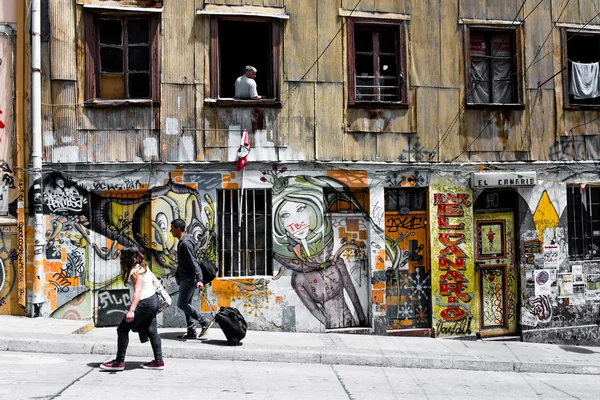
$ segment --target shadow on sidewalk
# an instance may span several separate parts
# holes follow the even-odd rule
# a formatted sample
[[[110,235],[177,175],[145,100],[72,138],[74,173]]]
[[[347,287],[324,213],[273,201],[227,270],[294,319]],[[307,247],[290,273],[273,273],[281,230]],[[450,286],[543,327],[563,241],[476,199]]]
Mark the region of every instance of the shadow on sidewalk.
[[[159,334],[161,339],[168,340],[174,340],[182,342],[198,342],[204,344],[231,347],[227,340],[221,340],[202,338],[196,339],[182,338],[182,332],[166,332]],[[239,344],[241,347],[242,343]]]
[[[600,353],[600,352],[594,351],[587,348],[579,347],[579,346],[559,345],[558,347],[562,349],[563,350],[571,352],[583,354],[587,354]]]

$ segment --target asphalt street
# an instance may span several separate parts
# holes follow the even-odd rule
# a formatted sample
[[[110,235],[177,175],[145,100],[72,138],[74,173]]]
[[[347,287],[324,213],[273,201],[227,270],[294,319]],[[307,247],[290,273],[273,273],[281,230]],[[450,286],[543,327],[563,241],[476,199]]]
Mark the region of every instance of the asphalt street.
[[[166,369],[159,371],[143,370],[140,365],[148,359],[136,357],[128,358],[125,372],[108,372],[98,369],[99,364],[109,358],[99,355],[57,354],[40,354],[13,352],[0,352],[0,399],[110,399],[115,398],[138,399],[209,399],[213,400],[270,399],[350,399],[354,400],[421,399],[552,399],[599,399],[600,384],[596,375],[581,375],[425,369],[313,364],[231,361],[209,361],[193,359],[166,359]]]

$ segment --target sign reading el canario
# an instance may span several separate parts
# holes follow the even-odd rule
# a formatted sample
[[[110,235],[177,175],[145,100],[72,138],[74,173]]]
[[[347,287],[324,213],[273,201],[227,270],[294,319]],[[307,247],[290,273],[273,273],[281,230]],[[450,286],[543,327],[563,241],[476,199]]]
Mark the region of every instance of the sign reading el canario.
[[[512,187],[535,186],[537,182],[536,171],[530,172],[489,172],[473,173],[471,185],[473,187]]]
[[[431,262],[433,309],[433,323],[436,336],[463,336],[475,334],[479,322],[476,294],[476,287],[473,252],[473,229],[472,196],[471,190],[444,179],[440,179],[430,186],[430,197],[431,245]]]

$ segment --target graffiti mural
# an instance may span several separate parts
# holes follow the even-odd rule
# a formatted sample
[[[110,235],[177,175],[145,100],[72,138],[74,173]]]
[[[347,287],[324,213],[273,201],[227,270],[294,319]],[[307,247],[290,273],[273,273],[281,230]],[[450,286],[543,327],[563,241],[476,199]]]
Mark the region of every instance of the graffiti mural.
[[[285,169],[264,172],[264,182],[272,182],[273,206],[273,246],[274,258],[285,268],[292,272],[291,284],[295,292],[313,316],[327,328],[337,328],[366,325],[365,312],[357,291],[357,284],[367,288],[368,280],[359,273],[359,280],[353,279],[347,261],[351,259],[359,264],[366,263],[364,252],[366,234],[362,240],[339,238],[334,231],[334,224],[352,226],[352,217],[344,221],[334,222],[331,215],[327,213],[333,203],[344,197],[346,202],[354,204],[360,209],[347,186],[339,181],[325,176],[314,177],[302,175],[294,176],[283,176]],[[349,305],[345,299],[345,295],[349,297]],[[362,266],[354,267],[363,270]]]
[[[471,194],[469,190],[458,186],[452,182],[441,180],[431,187],[431,217],[432,225],[432,242],[431,246],[432,262],[432,280],[440,285],[434,291],[434,327],[436,335],[443,336],[451,335],[455,336],[472,334],[477,330],[478,313],[476,300],[474,270],[473,250],[472,205]]]
[[[16,311],[20,309],[17,304],[17,296],[11,296],[15,291],[17,275],[16,267],[17,255],[17,230],[15,226],[2,226],[0,229],[0,314],[21,314]]]
[[[554,231],[559,224],[559,216],[546,190],[544,190],[533,215],[534,224],[538,233],[538,237],[542,245],[544,244],[544,236],[547,230],[550,230],[551,236],[554,236]]]
[[[52,308],[58,310],[66,304],[81,299],[81,294],[90,291],[95,293],[100,289],[113,289],[121,287],[119,262],[120,246],[136,247],[146,253],[154,271],[159,275],[172,275],[177,265],[177,241],[169,232],[170,222],[178,218],[186,220],[186,232],[195,238],[198,255],[216,262],[216,239],[214,231],[215,221],[214,205],[209,194],[204,194],[204,204],[194,187],[175,183],[170,180],[167,184],[149,190],[145,189],[89,192],[84,184],[79,184],[70,178],[59,173],[50,173],[44,176],[43,188],[44,198],[44,211],[47,220],[46,281],[51,286],[50,297]]]
[[[396,189],[386,189],[385,238],[386,305],[387,311],[388,329],[402,329],[431,328],[431,275],[427,226],[426,195],[425,190]]]

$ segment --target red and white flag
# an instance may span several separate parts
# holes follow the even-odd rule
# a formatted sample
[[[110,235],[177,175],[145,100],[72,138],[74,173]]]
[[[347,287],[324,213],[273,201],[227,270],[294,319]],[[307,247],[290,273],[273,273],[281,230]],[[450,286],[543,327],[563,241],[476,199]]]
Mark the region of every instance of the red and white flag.
[[[248,130],[243,130],[242,134],[241,143],[237,153],[236,171],[242,171],[247,164],[247,160],[250,150],[250,145],[248,135]]]

